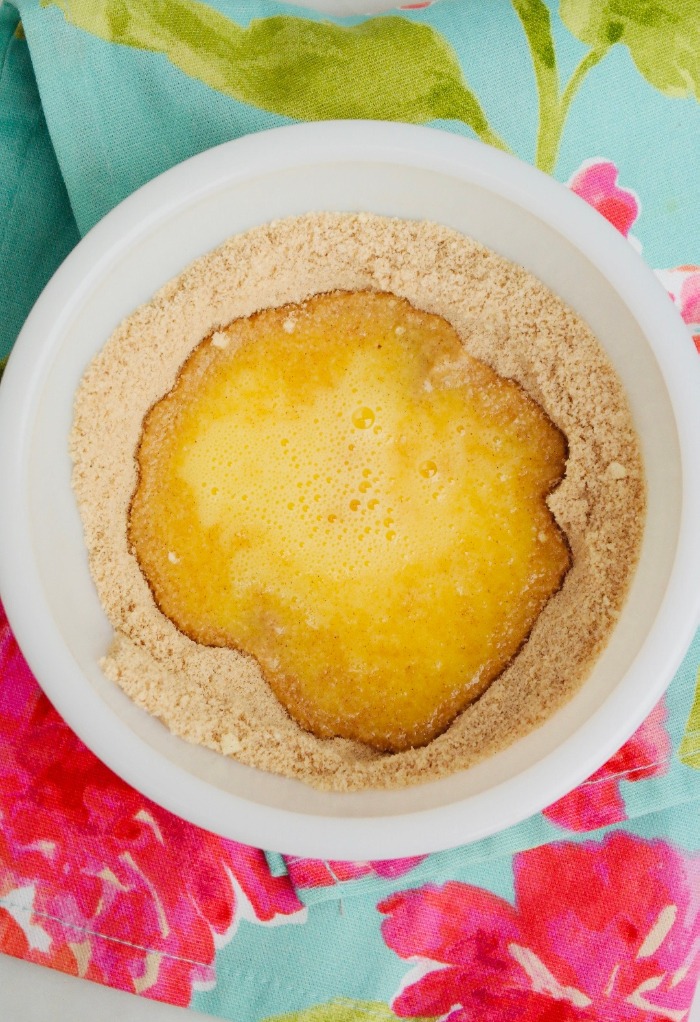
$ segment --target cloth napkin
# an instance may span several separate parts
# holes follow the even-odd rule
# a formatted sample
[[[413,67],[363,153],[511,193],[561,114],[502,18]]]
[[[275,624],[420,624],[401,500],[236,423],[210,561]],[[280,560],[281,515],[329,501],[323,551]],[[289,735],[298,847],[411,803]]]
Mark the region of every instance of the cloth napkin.
[[[0,622],[0,950],[101,983],[242,1022],[284,1018],[289,1022],[449,1018],[450,1022],[683,1021],[700,971],[700,752],[699,633],[663,700],[624,747],[580,787],[537,816],[492,838],[428,857],[377,862],[330,862],[276,855],[219,838],[169,814],[123,783],[81,745],[38,688],[2,615]],[[51,273],[90,227],[139,185],[197,151],[249,132],[304,119],[369,117],[423,123],[500,146],[552,173],[614,224],[654,268],[689,327],[687,344],[700,344],[700,26],[699,0],[441,0],[374,17],[335,18],[269,0],[17,0],[0,8],[0,353],[6,356],[28,311]]]

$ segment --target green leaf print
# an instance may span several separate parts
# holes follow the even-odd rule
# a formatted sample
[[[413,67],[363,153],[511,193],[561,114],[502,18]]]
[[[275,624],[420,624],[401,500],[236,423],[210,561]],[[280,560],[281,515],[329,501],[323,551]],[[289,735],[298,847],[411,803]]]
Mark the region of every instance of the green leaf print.
[[[542,0],[512,0],[512,4],[522,24],[531,54],[539,98],[539,126],[537,144],[536,165],[541,168],[551,170],[555,163],[562,122],[557,65],[551,29],[550,12]]]
[[[300,1011],[268,1018],[263,1022],[399,1022],[396,1016],[385,1003],[377,1002],[356,1001],[350,999],[340,998],[328,1003],[313,1006]],[[412,1018],[412,1022],[431,1022],[426,1017]]]
[[[434,28],[396,16],[369,19],[351,28],[292,16],[277,16],[255,20],[245,29],[207,5],[193,0],[41,0],[59,7],[71,24],[108,41],[164,54],[177,68],[222,93],[274,113],[301,120],[364,118],[422,123],[435,119],[456,119],[470,126],[481,140],[507,150],[505,143],[492,131],[478,99],[465,83],[457,57],[447,42]]]
[[[685,765],[700,770],[700,670],[698,674],[694,700],[686,726],[685,732],[679,748],[679,758]]]
[[[570,31],[595,51],[607,50],[610,46],[619,42],[628,46],[635,65],[648,82],[667,96],[681,98],[693,95],[700,100],[700,0],[560,0],[560,15]]]

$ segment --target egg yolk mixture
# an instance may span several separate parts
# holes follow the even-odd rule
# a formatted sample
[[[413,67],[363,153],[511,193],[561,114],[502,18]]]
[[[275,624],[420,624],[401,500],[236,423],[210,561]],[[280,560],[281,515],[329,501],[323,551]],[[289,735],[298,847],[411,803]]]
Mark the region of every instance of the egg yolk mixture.
[[[183,366],[173,389],[147,413],[137,455],[139,475],[129,514],[129,541],[161,611],[187,636],[205,645],[232,647],[255,658],[274,693],[297,723],[320,738],[345,737],[389,753],[428,744],[501,673],[526,639],[544,605],[561,584],[570,563],[569,546],[544,501],[565,473],[566,438],[517,384],[468,356],[450,323],[387,293],[335,292],[238,320],[201,342]]]

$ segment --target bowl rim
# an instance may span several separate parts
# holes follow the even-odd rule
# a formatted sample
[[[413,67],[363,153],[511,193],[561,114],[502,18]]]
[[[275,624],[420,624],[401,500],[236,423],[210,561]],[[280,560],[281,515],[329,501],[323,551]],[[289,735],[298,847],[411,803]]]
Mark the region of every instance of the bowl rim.
[[[245,136],[198,154],[151,180],[116,206],[83,239],[54,274],[30,314],[10,356],[0,394],[0,477],[5,481],[0,493],[0,586],[8,619],[30,666],[52,703],[85,744],[120,777],[158,804],[197,825],[230,838],[274,851],[332,859],[386,859],[438,851],[496,833],[543,809],[593,773],[629,738],[666,690],[690,643],[700,618],[700,544],[693,543],[693,526],[700,518],[700,368],[680,316],[650,268],[616,230],[582,200],[552,178],[515,158],[481,143],[434,128],[377,121],[332,121],[291,125]],[[489,790],[443,806],[384,817],[322,816],[265,806],[218,788],[165,759],[116,716],[92,687],[75,683],[76,665],[51,616],[33,558],[28,509],[22,484],[35,404],[61,328],[116,257],[163,220],[225,184],[312,162],[330,165],[347,161],[402,163],[459,177],[517,203],[573,244],[607,279],[642,329],[668,389],[677,429],[682,471],[681,513],[678,542],[667,589],[649,634],[624,679],[582,726],[540,761]],[[549,762],[565,748],[577,766],[560,777]],[[644,686],[631,683],[631,675],[641,678],[638,661],[644,652]]]

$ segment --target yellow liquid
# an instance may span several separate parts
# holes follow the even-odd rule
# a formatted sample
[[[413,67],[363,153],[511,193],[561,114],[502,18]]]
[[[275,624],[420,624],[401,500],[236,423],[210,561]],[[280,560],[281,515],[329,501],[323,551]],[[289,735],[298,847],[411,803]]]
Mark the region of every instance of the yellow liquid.
[[[438,735],[503,670],[525,640],[544,604],[560,585],[570,561],[567,544],[543,500],[564,475],[566,439],[520,387],[467,356],[451,325],[390,295],[360,292],[320,295],[301,305],[266,311],[235,322],[200,345],[185,364],[174,389],[147,414],[138,456],[140,476],[130,512],[129,539],[161,610],[186,634],[204,644],[233,647],[255,657],[272,689],[294,719],[320,737],[343,736],[389,752],[423,745]]]

